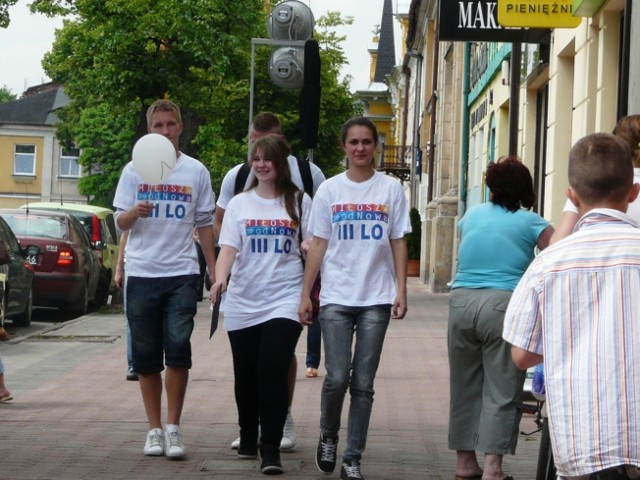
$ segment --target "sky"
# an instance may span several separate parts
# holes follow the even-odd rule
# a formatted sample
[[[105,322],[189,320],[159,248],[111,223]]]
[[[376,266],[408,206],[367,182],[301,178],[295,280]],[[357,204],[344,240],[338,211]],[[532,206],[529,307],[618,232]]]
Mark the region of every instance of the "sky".
[[[62,19],[49,19],[41,14],[31,14],[28,9],[29,0],[18,0],[17,4],[9,9],[11,22],[7,29],[0,29],[0,87],[6,86],[19,97],[27,87],[50,81],[42,69],[41,61],[45,53],[49,51],[55,38],[55,30],[62,27]],[[343,29],[337,30],[338,35],[347,35],[347,40],[342,44],[349,63],[340,74],[350,74],[353,78],[351,86],[353,91],[367,89],[369,85],[370,58],[368,50],[372,44],[374,26],[381,24],[383,0],[299,0],[310,7],[316,19],[329,11],[339,11],[344,17],[349,16],[353,17],[353,23],[347,30]],[[392,0],[393,12],[407,13],[410,0]],[[396,29],[395,43],[397,52],[400,51],[399,25],[395,21]],[[398,52],[397,63],[401,61]]]

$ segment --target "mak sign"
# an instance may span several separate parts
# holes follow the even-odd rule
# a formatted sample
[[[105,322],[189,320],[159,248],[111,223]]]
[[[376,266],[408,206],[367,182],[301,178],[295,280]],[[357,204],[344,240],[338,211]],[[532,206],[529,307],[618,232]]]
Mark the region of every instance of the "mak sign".
[[[439,40],[466,41],[540,43],[550,43],[550,31],[545,29],[505,28],[498,23],[497,12],[497,1],[478,0],[465,1],[439,0]]]
[[[557,28],[575,28],[580,24],[582,19],[573,15],[573,0],[530,0],[526,1],[504,0],[498,0],[498,21],[500,25],[507,27]]]

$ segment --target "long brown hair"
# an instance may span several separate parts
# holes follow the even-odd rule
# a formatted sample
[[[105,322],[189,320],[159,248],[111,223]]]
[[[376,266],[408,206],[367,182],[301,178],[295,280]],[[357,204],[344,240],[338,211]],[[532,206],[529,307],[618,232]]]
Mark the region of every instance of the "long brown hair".
[[[265,158],[271,161],[276,174],[275,189],[278,196],[283,195],[286,209],[291,219],[300,224],[300,219],[296,207],[296,193],[299,191],[297,185],[292,181],[288,158],[290,150],[288,145],[281,135],[275,134],[269,134],[256,140],[252,145],[251,160],[259,153]],[[255,188],[258,184],[258,180],[255,176],[249,188]]]
[[[612,133],[627,143],[631,150],[633,162],[635,167],[640,167],[640,115],[630,115],[621,118],[616,125]]]

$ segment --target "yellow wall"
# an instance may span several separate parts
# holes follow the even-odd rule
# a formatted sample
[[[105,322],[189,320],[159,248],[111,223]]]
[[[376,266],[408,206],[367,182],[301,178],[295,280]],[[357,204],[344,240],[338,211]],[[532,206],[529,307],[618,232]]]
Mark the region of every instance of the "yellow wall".
[[[13,176],[14,166],[14,153],[16,144],[36,145],[36,164],[35,173],[36,177],[35,181],[28,180],[28,190],[29,194],[39,193],[41,189],[42,172],[44,145],[44,138],[37,136],[0,136],[0,193],[21,193],[26,191],[25,180],[32,178],[27,176],[22,182],[18,176]]]

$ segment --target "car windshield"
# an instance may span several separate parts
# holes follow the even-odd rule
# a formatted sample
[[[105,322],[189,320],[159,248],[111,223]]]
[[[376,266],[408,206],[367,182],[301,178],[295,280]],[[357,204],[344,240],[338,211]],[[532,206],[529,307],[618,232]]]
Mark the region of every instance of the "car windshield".
[[[48,238],[65,239],[68,237],[64,217],[43,217],[31,215],[9,215],[4,217],[16,236],[44,237]]]

